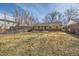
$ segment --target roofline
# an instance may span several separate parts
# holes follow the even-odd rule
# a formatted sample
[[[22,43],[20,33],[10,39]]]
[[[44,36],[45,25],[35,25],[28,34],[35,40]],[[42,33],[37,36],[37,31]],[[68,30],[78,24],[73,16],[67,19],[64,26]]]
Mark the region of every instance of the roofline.
[[[3,19],[0,19],[0,21],[6,22],[17,23],[17,22],[9,20],[5,19],[7,20]]]
[[[70,19],[72,20],[78,23],[79,23],[79,20],[75,19]]]

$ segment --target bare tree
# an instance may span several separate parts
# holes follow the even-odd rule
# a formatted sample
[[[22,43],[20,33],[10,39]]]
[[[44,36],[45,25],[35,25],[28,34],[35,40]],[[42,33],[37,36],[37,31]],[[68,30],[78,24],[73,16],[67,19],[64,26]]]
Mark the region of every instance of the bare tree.
[[[18,8],[17,7],[14,11],[13,17],[15,18],[15,22],[17,23],[17,27],[19,25],[21,20],[19,19],[21,19],[20,16],[20,12]]]
[[[46,23],[50,23],[51,22],[51,18],[50,15],[49,15],[45,16],[46,17],[42,20]]]
[[[77,16],[79,16],[78,10],[72,8],[65,11],[67,12],[63,13],[65,14],[65,17],[68,21],[72,19],[76,19]]]
[[[37,17],[36,20],[33,16],[29,16],[27,21],[28,25],[33,25],[37,23],[38,21]]]
[[[8,27],[7,26],[7,21],[6,23],[7,17],[7,12],[5,11],[3,11],[3,19],[5,20],[3,25],[1,26],[4,28]]]
[[[29,11],[27,9],[25,12],[24,10],[21,14],[22,18],[22,24],[28,24],[27,20],[28,20],[29,15]]]
[[[61,19],[62,14],[61,13],[57,11],[54,11],[50,13],[45,17],[44,22],[50,22],[51,23],[55,21],[60,21]]]
[[[22,12],[22,22],[23,24],[32,25],[37,23],[38,21],[38,19],[31,15],[29,11],[27,10],[26,10]]]
[[[21,25],[31,25],[37,22],[37,20],[32,16],[28,10],[21,11],[20,12],[18,8],[16,8],[14,13],[15,23],[16,21],[18,26]]]

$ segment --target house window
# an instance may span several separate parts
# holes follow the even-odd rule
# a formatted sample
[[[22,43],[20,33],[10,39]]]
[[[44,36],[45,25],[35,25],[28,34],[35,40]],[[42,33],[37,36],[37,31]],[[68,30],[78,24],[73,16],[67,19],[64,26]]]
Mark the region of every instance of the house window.
[[[58,26],[56,26],[56,29],[58,29]]]
[[[40,29],[40,26],[38,26],[38,29]]]

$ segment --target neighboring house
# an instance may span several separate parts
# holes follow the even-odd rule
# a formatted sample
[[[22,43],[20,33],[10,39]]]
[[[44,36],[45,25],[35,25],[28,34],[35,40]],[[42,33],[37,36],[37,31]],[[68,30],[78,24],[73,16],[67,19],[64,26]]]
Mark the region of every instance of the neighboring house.
[[[6,32],[9,28],[10,29],[11,26],[16,26],[16,22],[14,21],[9,20],[5,19],[0,19],[0,33]]]
[[[12,26],[15,26],[16,24],[16,22],[14,21],[4,19],[0,19],[0,24],[1,28],[5,29],[3,28],[8,29]]]
[[[32,27],[30,26],[26,26],[22,25],[24,26],[21,25],[19,26],[12,27],[14,26],[10,27],[11,28],[7,31],[14,32],[28,32],[32,30]]]
[[[69,32],[79,34],[79,20],[77,19],[73,19],[69,21],[67,25],[67,28]]]
[[[37,31],[60,31],[62,27],[62,23],[60,22],[54,22],[50,23],[42,23],[36,24],[32,26],[32,30]]]
[[[0,26],[0,33],[2,33],[6,31],[4,28],[3,30]]]
[[[5,15],[4,13],[0,13],[0,27],[3,29],[8,29],[12,26],[15,26],[16,24],[14,20],[16,19],[12,16],[7,14]]]

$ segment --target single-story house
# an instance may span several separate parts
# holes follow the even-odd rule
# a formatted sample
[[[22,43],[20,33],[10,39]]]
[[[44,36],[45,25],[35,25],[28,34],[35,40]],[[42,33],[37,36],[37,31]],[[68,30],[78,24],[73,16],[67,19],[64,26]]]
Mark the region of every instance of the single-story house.
[[[62,23],[60,22],[53,22],[51,23],[41,23],[33,25],[32,28],[33,31],[60,31],[62,27]]]

